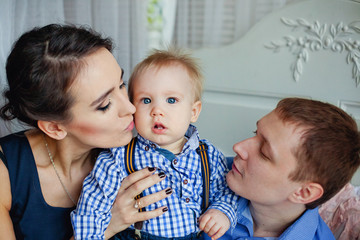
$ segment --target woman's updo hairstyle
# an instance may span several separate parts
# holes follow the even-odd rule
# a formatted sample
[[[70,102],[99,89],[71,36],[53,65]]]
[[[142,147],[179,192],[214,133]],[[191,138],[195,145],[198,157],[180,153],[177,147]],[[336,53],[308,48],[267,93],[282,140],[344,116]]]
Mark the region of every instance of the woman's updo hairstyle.
[[[63,122],[71,120],[69,110],[74,100],[69,91],[68,91],[77,75],[81,70],[84,64],[83,58],[93,53],[103,47],[112,52],[112,41],[108,38],[103,38],[97,33],[84,27],[78,27],[67,25],[50,24],[41,28],[35,28],[30,31],[23,34],[15,43],[7,60],[6,67],[6,71],[9,88],[4,93],[7,102],[0,110],[0,117],[6,120],[11,120],[16,118],[30,126],[37,127],[37,120],[59,121]]]

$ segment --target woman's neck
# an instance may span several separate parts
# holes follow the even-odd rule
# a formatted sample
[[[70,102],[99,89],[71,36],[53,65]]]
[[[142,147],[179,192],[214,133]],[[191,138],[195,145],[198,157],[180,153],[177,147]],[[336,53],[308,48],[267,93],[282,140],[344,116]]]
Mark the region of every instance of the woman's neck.
[[[53,160],[64,175],[71,177],[72,173],[83,170],[87,169],[91,170],[96,159],[95,153],[98,150],[84,149],[78,146],[70,139],[56,140],[50,137],[38,130],[32,130],[26,133],[26,134],[32,146],[33,151],[38,151],[43,152],[46,156],[43,160],[45,164],[50,162],[49,155],[52,155]]]
[[[94,150],[90,149],[84,149],[69,138],[59,141],[46,136],[40,130],[32,130],[26,132],[36,164],[42,193],[45,200],[49,205],[59,207],[71,207],[77,200],[80,194],[82,186],[82,182],[92,169],[95,161],[95,157]]]

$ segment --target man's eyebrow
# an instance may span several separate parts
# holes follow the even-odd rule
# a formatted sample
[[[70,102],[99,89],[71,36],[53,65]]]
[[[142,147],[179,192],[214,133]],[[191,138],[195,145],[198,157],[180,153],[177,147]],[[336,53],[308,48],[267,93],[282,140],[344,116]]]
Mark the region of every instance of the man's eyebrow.
[[[92,107],[102,102],[114,89],[115,88],[112,88],[103,94],[89,105]]]
[[[271,144],[270,141],[268,141],[267,137],[263,135],[261,131],[259,133],[259,131],[257,132],[263,140],[263,146],[265,143],[268,147],[270,156],[267,157],[270,157],[272,159],[274,156],[274,152]],[[257,128],[260,122],[260,120],[256,122]]]

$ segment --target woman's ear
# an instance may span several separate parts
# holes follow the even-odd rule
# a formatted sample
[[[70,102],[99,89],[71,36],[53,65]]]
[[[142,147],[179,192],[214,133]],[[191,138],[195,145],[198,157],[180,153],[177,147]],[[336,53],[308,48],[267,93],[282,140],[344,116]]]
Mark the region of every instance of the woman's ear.
[[[38,124],[39,129],[41,130],[50,137],[57,140],[61,140],[65,138],[67,134],[66,130],[65,129],[61,124],[54,122],[39,120],[37,124]]]
[[[311,182],[312,183],[306,183],[301,186],[295,191],[290,195],[289,200],[296,203],[300,203],[305,204],[310,203],[318,199],[322,196],[324,191],[322,186],[320,184]]]
[[[191,122],[194,123],[196,122],[199,116],[201,111],[202,105],[201,101],[196,101],[193,105],[192,107],[192,111]]]

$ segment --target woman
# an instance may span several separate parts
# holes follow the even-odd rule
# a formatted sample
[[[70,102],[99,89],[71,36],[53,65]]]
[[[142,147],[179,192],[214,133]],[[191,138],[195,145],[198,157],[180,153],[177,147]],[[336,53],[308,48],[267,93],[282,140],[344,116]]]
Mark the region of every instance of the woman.
[[[17,119],[33,127],[33,129],[11,135],[0,139],[1,152],[0,171],[0,239],[68,239],[72,237],[72,229],[70,221],[70,213],[75,207],[85,177],[91,170],[100,149],[125,145],[132,139],[134,106],[129,102],[125,85],[122,79],[123,71],[119,66],[111,53],[112,41],[88,29],[56,25],[49,25],[42,28],[36,28],[22,35],[15,44],[7,60],[6,69],[9,89],[5,94],[8,103],[0,109],[0,116],[6,120]],[[113,209],[113,217],[106,233],[106,239],[137,221],[149,219],[160,215],[167,210],[166,205],[151,212],[139,213],[135,207],[134,197],[148,187],[160,181],[161,177],[152,174],[155,169],[144,169],[129,176],[123,182]],[[145,206],[167,197],[165,190],[139,200]]]

